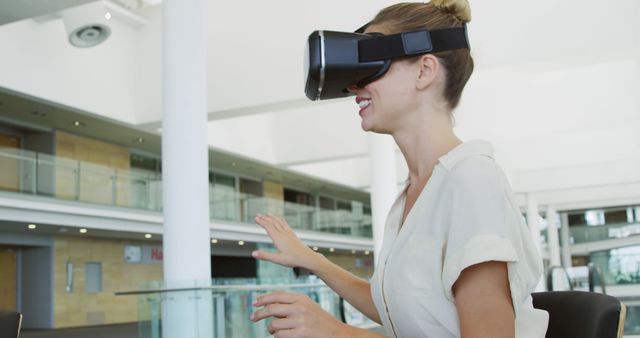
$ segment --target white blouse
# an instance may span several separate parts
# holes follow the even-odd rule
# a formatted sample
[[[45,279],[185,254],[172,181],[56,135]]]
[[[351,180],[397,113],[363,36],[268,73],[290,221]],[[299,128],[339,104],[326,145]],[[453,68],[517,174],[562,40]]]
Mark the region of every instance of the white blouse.
[[[424,337],[439,338],[460,337],[460,324],[451,287],[465,268],[482,262],[493,261],[507,262],[509,284],[515,313],[516,338],[544,338],[548,322],[548,312],[532,308],[531,294],[540,279],[543,270],[542,261],[532,241],[506,177],[494,160],[492,147],[487,141],[471,141],[461,144],[439,159],[430,178],[400,228],[400,224],[406,200],[407,183],[391,208],[386,222],[383,244],[372,280],[372,297],[388,335],[399,338],[415,338]]]

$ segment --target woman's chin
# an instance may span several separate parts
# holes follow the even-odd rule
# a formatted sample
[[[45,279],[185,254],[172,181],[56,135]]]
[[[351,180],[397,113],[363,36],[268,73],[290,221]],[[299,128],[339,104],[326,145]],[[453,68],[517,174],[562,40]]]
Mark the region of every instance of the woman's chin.
[[[363,119],[361,122],[361,126],[362,130],[366,132],[373,131],[372,128],[373,126],[369,123]]]

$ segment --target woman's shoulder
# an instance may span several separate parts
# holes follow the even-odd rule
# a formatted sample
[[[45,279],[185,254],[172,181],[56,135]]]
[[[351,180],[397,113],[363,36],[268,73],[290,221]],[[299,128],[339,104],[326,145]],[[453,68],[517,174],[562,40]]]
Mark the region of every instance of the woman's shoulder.
[[[444,156],[440,158],[440,163],[447,171],[447,181],[454,184],[460,184],[464,186],[471,184],[493,183],[494,184],[499,182],[503,174],[502,170],[496,162],[494,158],[492,145],[489,142],[480,140],[466,142],[458,146]]]

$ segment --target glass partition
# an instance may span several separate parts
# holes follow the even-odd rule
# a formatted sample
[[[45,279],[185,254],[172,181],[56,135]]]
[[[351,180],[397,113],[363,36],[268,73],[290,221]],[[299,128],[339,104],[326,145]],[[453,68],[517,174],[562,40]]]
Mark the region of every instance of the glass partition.
[[[275,291],[287,291],[299,293],[307,296],[340,321],[345,319],[348,324],[364,328],[370,328],[378,326],[346,302],[342,302],[337,294],[315,277],[297,279],[293,282],[283,283],[277,280],[235,279],[222,279],[214,280],[209,286],[177,288],[148,288],[142,290],[116,293],[121,296],[138,296],[138,307],[139,338],[161,338],[163,333],[163,322],[172,320],[162,313],[172,306],[185,306],[192,309],[196,309],[196,317],[203,318],[202,322],[211,322],[213,327],[196,328],[198,337],[203,336],[218,338],[262,338],[271,337],[267,330],[270,320],[265,320],[255,323],[250,320],[251,315],[257,308],[252,305],[258,296]],[[176,304],[179,300],[183,304]],[[340,315],[344,312],[344,318]]]
[[[616,224],[612,224],[592,226],[570,226],[570,235],[574,244],[598,241],[611,239],[624,238],[640,234],[640,223],[620,223]]]
[[[0,162],[4,164],[10,163],[16,170],[10,171],[6,170],[0,171],[0,190],[96,204],[156,211],[162,211],[162,183],[160,175],[152,171],[137,168],[129,169],[120,169],[67,158],[49,155],[18,149],[0,148]],[[254,223],[254,218],[257,213],[265,213],[269,210],[284,210],[282,216],[296,229],[316,231],[371,238],[371,211],[364,206],[325,209],[321,206],[312,206],[268,198],[238,191],[230,184],[209,184],[211,219],[248,223]]]

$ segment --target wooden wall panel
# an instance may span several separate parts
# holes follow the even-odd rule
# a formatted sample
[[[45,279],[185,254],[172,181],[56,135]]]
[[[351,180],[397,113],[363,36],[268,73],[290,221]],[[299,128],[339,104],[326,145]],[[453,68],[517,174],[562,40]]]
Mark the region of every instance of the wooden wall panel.
[[[0,247],[0,309],[7,310],[16,310],[16,301],[17,287],[16,283],[17,277],[17,259],[15,250],[3,248]]]
[[[58,160],[59,165],[56,171],[56,196],[63,198],[74,198],[79,192],[79,200],[93,203],[106,204],[114,204],[122,206],[129,206],[130,192],[128,175],[130,168],[130,161],[129,152],[127,148],[84,137],[57,131],[56,136],[56,156],[70,159],[75,161]],[[78,170],[76,161],[81,161],[79,178],[75,174]],[[116,192],[114,197],[112,191]]]
[[[4,157],[0,157],[0,190],[18,191],[20,186],[19,183],[19,168],[20,164],[18,159],[13,159]],[[14,136],[4,135],[0,134],[0,148],[20,149],[21,145],[20,139]]]
[[[54,318],[55,328],[107,324],[134,322],[138,320],[138,296],[115,296],[113,292],[140,289],[142,284],[152,281],[158,281],[163,278],[162,269],[162,264],[129,264],[124,262],[124,245],[149,245],[149,242],[134,242],[127,240],[121,240],[64,236],[56,236],[54,240],[54,269],[55,289]],[[102,292],[88,294],[85,289],[85,262],[100,262],[102,266]],[[66,264],[68,260],[73,263],[74,278],[73,293],[67,293],[65,289],[66,285]]]
[[[272,181],[264,180],[263,185],[264,197],[267,198],[266,208],[266,212],[280,217],[284,215],[284,188],[282,184]]]

